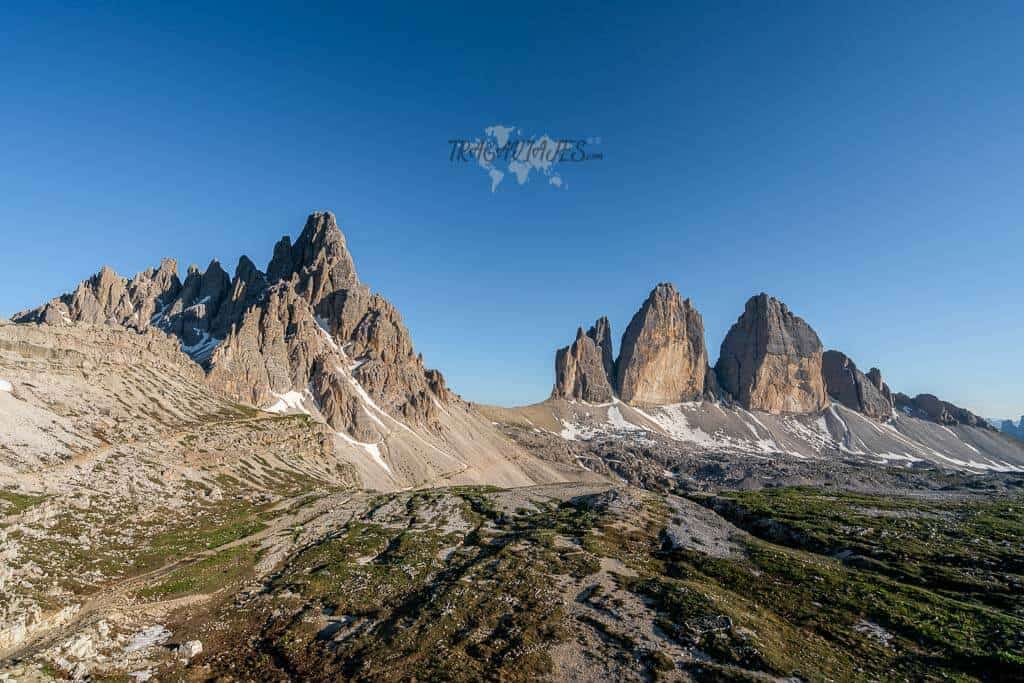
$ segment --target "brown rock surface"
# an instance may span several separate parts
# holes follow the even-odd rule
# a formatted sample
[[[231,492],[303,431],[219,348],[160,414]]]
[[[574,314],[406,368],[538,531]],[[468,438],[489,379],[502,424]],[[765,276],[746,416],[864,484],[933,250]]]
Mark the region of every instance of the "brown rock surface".
[[[281,395],[295,390],[317,404],[332,425],[368,441],[375,430],[359,392],[363,389],[374,404],[391,415],[431,426],[437,415],[437,406],[454,400],[439,372],[427,370],[412,344],[411,337],[395,306],[360,282],[344,238],[331,212],[311,213],[294,245],[287,236],[278,241],[266,275],[243,255],[231,279],[215,259],[204,272],[191,265],[183,283],[178,279],[176,261],[164,259],[158,268],[141,272],[129,282],[106,267],[72,291],[37,309],[17,314],[13,321],[65,325],[77,322],[117,324],[143,331],[153,327],[179,338],[181,349],[207,370],[211,384],[255,405],[265,407]]]
[[[763,293],[748,300],[744,312],[729,331],[722,344],[716,372],[720,386],[747,408],[773,413],[811,413],[823,409],[828,403],[822,372],[822,345],[816,333],[804,320],[792,314],[786,306],[776,299]]]
[[[861,372],[850,358],[838,351],[830,350],[823,353],[822,370],[828,394],[847,407],[875,418],[885,418],[891,416],[892,406],[890,399],[883,394],[881,387],[885,386],[881,379],[881,375],[877,368],[871,369],[875,374],[875,380]]]
[[[654,288],[640,309],[633,317],[623,336],[619,358],[616,365],[618,390],[623,402],[640,405],[662,405],[700,399],[705,387],[705,376],[708,365],[702,318],[688,299],[683,300],[673,284],[661,283]]]
[[[556,382],[551,396],[558,398],[577,399],[593,403],[604,403],[612,400],[614,396],[609,374],[611,367],[610,327],[606,318],[601,318],[586,335],[579,327],[576,338],[572,345],[559,349],[556,353],[555,362]]]
[[[993,429],[987,420],[965,409],[943,400],[931,394],[919,394],[912,398],[902,393],[897,393],[894,398],[895,406],[907,414],[944,425],[954,425],[959,424],[986,429]]]

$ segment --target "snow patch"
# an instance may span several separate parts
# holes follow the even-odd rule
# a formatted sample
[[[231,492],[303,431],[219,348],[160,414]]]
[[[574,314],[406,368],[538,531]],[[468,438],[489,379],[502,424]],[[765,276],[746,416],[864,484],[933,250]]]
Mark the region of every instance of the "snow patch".
[[[608,422],[614,429],[630,431],[638,431],[640,428],[626,420],[617,405],[611,405],[607,412]]]
[[[180,350],[188,355],[198,362],[204,362],[210,358],[217,347],[223,340],[212,336],[206,331],[201,330],[198,328],[193,328],[195,333],[201,335],[199,340],[195,344],[189,345],[182,344]]]
[[[652,419],[676,440],[700,444],[711,445],[715,443],[715,439],[698,427],[691,426],[682,408],[684,404],[663,405],[656,414],[650,415]]]
[[[310,414],[303,404],[304,397],[302,393],[293,390],[282,394],[274,394],[278,399],[274,404],[264,410],[268,412],[283,414],[292,411]]]
[[[0,378],[0,391],[9,393],[13,391],[13,385],[8,381]]]
[[[343,352],[330,333],[329,329],[329,325],[326,319],[325,319],[320,316],[313,316],[318,326],[323,333],[329,346],[338,353],[343,353]]]
[[[363,448],[377,464],[391,475],[391,470],[387,463],[384,461],[380,451],[379,445],[374,443],[365,443],[356,440],[343,431],[338,431],[337,435],[350,444]]]
[[[564,420],[559,420],[564,427],[559,434],[563,439],[572,441],[583,440],[589,440],[595,436],[596,431],[583,425],[577,424]]]
[[[125,648],[125,652],[132,652],[146,649],[161,644],[171,637],[171,632],[162,625],[157,624],[146,628],[140,631],[134,635],[132,640]]]

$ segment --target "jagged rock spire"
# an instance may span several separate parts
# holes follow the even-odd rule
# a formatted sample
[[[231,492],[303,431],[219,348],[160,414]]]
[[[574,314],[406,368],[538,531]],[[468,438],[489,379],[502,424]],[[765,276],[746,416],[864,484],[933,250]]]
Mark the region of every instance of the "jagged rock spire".
[[[398,311],[390,302],[360,283],[344,237],[332,213],[318,212],[309,215],[297,240],[284,237],[277,243],[266,276],[247,257],[241,257],[231,279],[216,259],[203,271],[191,265],[183,283],[178,279],[176,262],[165,258],[158,267],[138,274],[129,283],[106,267],[75,290],[40,308],[15,315],[14,321],[59,324],[77,322],[122,324],[141,330],[154,326],[180,339],[181,349],[204,367],[212,384],[259,406],[275,395],[293,390],[310,393],[333,426],[372,442],[372,422],[361,408],[353,378],[381,409],[411,421],[429,422],[436,417],[438,407],[454,399],[439,372],[425,369]],[[352,358],[359,362],[348,377]]]
[[[614,388],[615,376],[614,364],[615,360],[613,354],[611,335],[611,326],[607,316],[601,316],[587,332],[587,336],[594,340],[595,344],[601,352],[602,362],[605,372],[609,382]]]
[[[569,346],[560,349],[556,352],[555,363],[556,382],[551,396],[558,398],[577,399],[594,403],[604,403],[612,400],[614,396],[611,375],[613,365],[611,359],[610,326],[606,317],[601,317],[585,335],[583,329],[578,327],[575,341]]]
[[[623,335],[619,358],[616,364],[617,376],[616,386],[623,401],[641,405],[661,405],[699,399],[704,392],[706,371],[708,366],[702,318],[689,299],[683,300],[675,286],[669,283],[661,283],[656,286],[632,319]]]
[[[827,391],[830,396],[848,408],[861,412],[871,417],[880,418],[888,417],[892,411],[892,402],[882,391],[884,384],[881,380],[881,372],[876,368],[872,368],[875,379],[861,372],[850,358],[837,350],[824,351],[822,358],[822,370]]]

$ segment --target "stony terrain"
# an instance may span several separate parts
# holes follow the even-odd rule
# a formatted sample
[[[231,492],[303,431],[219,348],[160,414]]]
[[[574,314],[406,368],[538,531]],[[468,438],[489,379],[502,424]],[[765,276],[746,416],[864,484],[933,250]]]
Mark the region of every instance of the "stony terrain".
[[[565,484],[507,490],[465,487],[385,494],[325,490],[263,506],[248,528],[202,532],[180,538],[174,558],[98,586],[84,605],[45,634],[7,651],[7,673],[25,681],[57,677],[178,680],[481,680],[961,680],[1009,679],[1024,662],[1021,544],[1023,502],[1019,493],[1000,496],[939,493],[911,498],[794,488],[755,493],[682,496],[607,485]]]

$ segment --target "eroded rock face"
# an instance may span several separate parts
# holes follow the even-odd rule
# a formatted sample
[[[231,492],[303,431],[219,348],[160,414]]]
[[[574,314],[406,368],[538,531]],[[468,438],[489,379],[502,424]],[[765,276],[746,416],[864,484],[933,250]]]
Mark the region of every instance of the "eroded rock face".
[[[294,245],[287,236],[278,241],[266,275],[243,255],[231,279],[215,259],[204,272],[191,265],[184,282],[179,281],[175,261],[168,259],[128,281],[106,267],[73,291],[36,309],[15,315],[14,321],[61,325],[76,322],[117,324],[143,331],[153,327],[179,338],[182,350],[203,366],[212,385],[257,406],[265,406],[276,397],[294,390],[313,401],[331,424],[363,441],[374,441],[375,422],[367,410],[367,401],[393,416],[431,426],[439,406],[454,399],[439,372],[426,369],[396,308],[359,281],[353,261],[333,213],[311,213]]]
[[[177,266],[173,260],[164,259],[157,270],[150,269],[136,275],[130,282],[120,276],[108,266],[104,266],[95,275],[80,283],[74,291],[56,298],[38,308],[18,313],[11,317],[14,322],[29,322],[60,325],[78,321],[93,324],[114,324],[127,326],[141,331],[147,328],[153,312],[176,297],[182,285],[177,276]]]
[[[839,351],[830,350],[823,353],[822,370],[828,394],[848,408],[858,411],[875,418],[884,418],[890,416],[892,411],[892,402],[882,391],[882,387],[888,388],[881,380],[881,375],[877,368],[872,368],[874,380],[859,370],[851,359]]]
[[[875,387],[885,398],[888,402],[891,407],[894,401],[893,394],[888,386],[882,379],[881,371],[877,367],[873,367],[868,370],[867,377]]]
[[[931,394],[919,394],[912,398],[904,393],[897,393],[894,398],[896,408],[911,416],[917,417],[945,425],[961,424],[989,429],[993,429],[987,420],[951,403],[942,400]]]
[[[640,405],[663,405],[699,399],[705,390],[705,376],[708,365],[702,318],[689,300],[683,300],[673,284],[661,283],[654,288],[640,309],[633,317],[623,336],[619,358],[616,365],[618,390],[623,402]]]
[[[602,363],[608,381],[613,389],[616,380],[615,365],[615,359],[613,355],[611,331],[611,326],[607,316],[601,316],[588,331],[587,334],[595,343],[602,355]]]
[[[778,300],[763,293],[748,299],[744,312],[726,335],[716,367],[717,378],[722,388],[748,409],[759,410],[771,413],[814,413],[827,406],[827,397],[822,374],[822,344],[813,329]]]
[[[999,431],[1018,440],[1024,440],[1024,416],[1022,416],[1016,425],[1012,420],[1002,420],[999,426]]]
[[[277,243],[267,276],[271,283],[260,304],[248,309],[237,328],[212,357],[211,379],[237,391],[251,391],[253,401],[265,401],[290,389],[309,392],[329,422],[363,441],[374,441],[375,423],[358,394],[363,390],[374,404],[394,417],[431,426],[437,417],[437,405],[453,400],[439,372],[426,370],[397,309],[383,297],[373,293],[357,279],[354,263],[332,213],[313,213],[293,246],[287,236]]]
[[[614,397],[611,376],[613,364],[611,358],[610,326],[606,318],[602,317],[586,334],[579,327],[576,338],[572,345],[560,349],[556,352],[555,363],[556,382],[551,396],[558,398],[577,399],[594,403],[603,403],[611,401]]]

